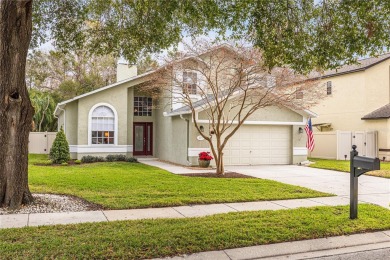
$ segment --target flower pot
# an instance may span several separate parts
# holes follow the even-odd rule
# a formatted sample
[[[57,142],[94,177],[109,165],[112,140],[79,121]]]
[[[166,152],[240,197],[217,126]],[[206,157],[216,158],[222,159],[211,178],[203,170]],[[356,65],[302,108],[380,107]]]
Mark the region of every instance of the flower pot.
[[[208,168],[210,164],[210,160],[198,160],[199,164],[200,167],[204,168]]]

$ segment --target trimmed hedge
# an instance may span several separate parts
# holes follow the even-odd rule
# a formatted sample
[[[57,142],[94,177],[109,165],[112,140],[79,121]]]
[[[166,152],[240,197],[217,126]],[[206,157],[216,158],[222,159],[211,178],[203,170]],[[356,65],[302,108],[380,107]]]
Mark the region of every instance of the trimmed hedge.
[[[81,160],[82,163],[88,163],[103,162],[107,161],[108,162],[113,162],[120,161],[134,163],[138,163],[138,161],[136,158],[132,157],[128,157],[124,155],[120,154],[115,154],[117,155],[107,155],[106,158],[98,156],[93,156],[87,155],[89,156],[83,156]]]

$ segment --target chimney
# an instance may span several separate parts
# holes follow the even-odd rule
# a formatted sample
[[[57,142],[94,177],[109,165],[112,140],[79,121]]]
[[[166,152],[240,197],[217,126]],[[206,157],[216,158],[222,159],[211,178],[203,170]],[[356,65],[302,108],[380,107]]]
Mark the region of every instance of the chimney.
[[[137,66],[135,65],[130,65],[126,63],[118,63],[117,66],[117,82],[127,79],[132,77],[137,76]]]

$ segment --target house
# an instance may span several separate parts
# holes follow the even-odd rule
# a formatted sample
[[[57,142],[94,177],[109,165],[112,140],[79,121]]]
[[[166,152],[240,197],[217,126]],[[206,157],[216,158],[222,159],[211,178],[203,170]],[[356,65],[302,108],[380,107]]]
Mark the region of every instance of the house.
[[[208,143],[202,138],[194,126],[191,111],[184,105],[172,101],[176,96],[154,98],[145,91],[144,87],[157,70],[137,75],[135,66],[129,66],[119,63],[116,83],[76,97],[58,104],[54,113],[58,118],[59,126],[64,128],[70,147],[71,157],[79,159],[86,155],[104,156],[110,154],[125,154],[129,156],[148,156],[183,165],[198,165],[197,158],[200,151],[210,151]],[[303,109],[299,110],[286,107],[269,107],[259,110],[249,117],[228,143],[224,151],[224,165],[290,164],[295,164],[307,159],[306,135],[302,132],[308,117],[316,116],[311,112]],[[210,132],[204,111],[198,109],[196,115],[198,122],[206,133]],[[195,72],[181,71],[183,78],[196,77]],[[197,94],[195,90],[192,94],[196,99]],[[200,98],[197,102],[200,104],[204,101]]]
[[[327,71],[323,76],[324,90],[327,94],[329,98],[324,99],[317,105],[310,109],[319,116],[313,119],[314,132],[316,143],[316,147],[310,156],[334,159],[348,159],[352,144],[357,145],[357,149],[361,155],[385,157],[390,160],[390,53],[379,56],[360,60],[357,65],[347,65],[335,70]]]

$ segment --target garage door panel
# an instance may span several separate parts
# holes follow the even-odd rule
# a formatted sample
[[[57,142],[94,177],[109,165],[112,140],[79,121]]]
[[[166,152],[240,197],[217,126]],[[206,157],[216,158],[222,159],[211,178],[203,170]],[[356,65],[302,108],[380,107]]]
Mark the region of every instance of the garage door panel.
[[[229,139],[229,144],[231,148],[239,148],[240,146],[240,141],[236,140],[231,140],[231,143]]]
[[[226,165],[240,165],[273,164],[289,164],[291,160],[291,127],[287,126],[265,126],[243,125],[228,142],[225,149],[224,159]]]

